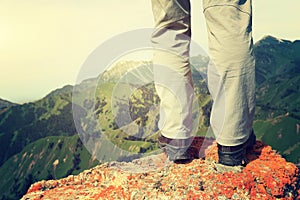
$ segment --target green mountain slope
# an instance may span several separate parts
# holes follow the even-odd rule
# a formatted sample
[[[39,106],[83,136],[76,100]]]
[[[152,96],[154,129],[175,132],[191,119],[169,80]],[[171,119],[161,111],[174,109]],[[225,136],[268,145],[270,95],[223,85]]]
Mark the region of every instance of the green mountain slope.
[[[266,36],[255,44],[256,69],[256,79],[258,84],[260,84],[275,76],[284,75],[285,78],[294,77],[294,73],[300,73],[299,65],[300,63],[300,53],[299,55],[300,47],[300,41],[295,41],[293,42],[285,40],[278,39],[271,36]]]
[[[91,157],[89,153],[83,145],[77,134],[73,136],[52,136],[43,138],[29,144],[19,153],[14,155],[1,166],[0,171],[0,199],[19,199],[27,190],[30,185],[36,181],[46,179],[45,180],[62,178],[72,174],[77,174],[85,169],[88,169],[100,163]]]
[[[298,127],[300,123],[300,41],[290,41],[277,39],[271,36],[267,36],[255,44],[256,67],[257,87],[257,96],[256,119],[254,123],[254,130],[261,140],[270,145],[277,150],[289,161],[300,164],[300,136]]]
[[[71,86],[67,86],[61,90],[55,91],[58,94],[51,94],[39,101],[31,103],[27,103],[22,105],[17,105],[10,108],[5,112],[0,115],[0,140],[2,144],[0,147],[0,166],[8,159],[15,154],[20,152],[27,145],[41,138],[49,136],[68,136],[76,134],[76,130],[73,122],[71,109],[72,105],[71,100]]]
[[[299,126],[299,120],[294,118],[287,115],[282,115],[266,120],[255,120],[254,125],[254,129],[258,138],[273,147],[280,152],[282,156],[286,158],[289,161],[296,163],[300,163],[300,158],[299,154],[300,150],[300,134],[298,126]]]

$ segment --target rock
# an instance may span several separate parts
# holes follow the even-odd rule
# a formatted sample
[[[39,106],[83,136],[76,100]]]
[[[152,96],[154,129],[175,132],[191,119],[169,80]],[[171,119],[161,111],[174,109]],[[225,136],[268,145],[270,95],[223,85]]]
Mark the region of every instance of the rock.
[[[22,197],[23,200],[52,199],[296,199],[300,197],[300,184],[299,169],[293,164],[288,162],[268,146],[258,140],[253,150],[247,153],[247,157],[250,162],[244,167],[238,170],[226,170],[221,173],[216,166],[218,160],[216,143],[210,142],[210,146],[205,147],[205,157],[193,160],[192,162],[183,164],[176,164],[168,161],[163,153],[157,155],[144,158],[128,163],[121,163],[115,162],[111,165],[107,163],[85,171],[76,176],[71,176],[59,180],[41,181],[34,184],[28,190],[26,195]],[[195,142],[199,150],[203,142],[203,138],[198,138]]]

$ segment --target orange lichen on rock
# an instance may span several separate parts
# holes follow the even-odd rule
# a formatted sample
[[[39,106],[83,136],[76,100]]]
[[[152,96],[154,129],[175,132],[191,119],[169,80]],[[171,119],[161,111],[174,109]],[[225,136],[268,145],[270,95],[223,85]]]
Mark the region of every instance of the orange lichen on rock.
[[[76,176],[70,176],[59,180],[41,181],[34,184],[30,187],[27,193],[22,199],[120,199],[228,199],[296,199],[300,197],[299,178],[299,173],[298,169],[294,164],[287,162],[277,153],[270,147],[258,141],[252,151],[248,152],[247,157],[249,162],[244,168],[239,171],[219,171],[216,163],[218,159],[216,142],[210,142],[211,146],[205,147],[205,158],[196,159],[189,163],[183,164],[177,164],[169,162],[165,160],[165,155],[161,154],[155,156],[143,158],[139,162],[123,163],[116,162],[103,164],[92,169],[87,170]],[[200,146],[204,139],[197,138],[195,143],[198,149],[204,149]],[[150,169],[146,162],[156,164],[156,170]],[[144,172],[137,170],[143,168]]]

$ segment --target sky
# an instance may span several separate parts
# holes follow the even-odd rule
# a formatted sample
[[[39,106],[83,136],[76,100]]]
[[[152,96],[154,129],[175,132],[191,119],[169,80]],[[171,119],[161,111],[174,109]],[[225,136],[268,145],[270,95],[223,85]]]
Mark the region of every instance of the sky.
[[[82,65],[94,49],[115,36],[132,30],[153,27],[151,0],[49,0],[0,0],[0,98],[17,103],[22,103],[39,100],[53,90],[68,84],[74,84]],[[300,16],[300,0],[290,0],[285,3],[281,0],[259,0],[253,2],[253,37],[256,42],[267,34],[279,38],[291,40],[300,39],[300,28],[299,24]],[[207,46],[205,20],[202,13],[202,0],[191,0],[192,8],[192,38],[206,50]]]

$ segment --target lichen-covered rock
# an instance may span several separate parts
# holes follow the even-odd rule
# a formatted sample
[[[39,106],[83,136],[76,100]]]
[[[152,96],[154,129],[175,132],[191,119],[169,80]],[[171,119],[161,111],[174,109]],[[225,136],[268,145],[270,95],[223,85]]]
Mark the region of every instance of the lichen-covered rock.
[[[43,199],[154,199],[296,199],[300,197],[300,180],[298,168],[294,164],[287,162],[269,146],[257,141],[253,151],[247,153],[247,157],[250,162],[243,168],[239,170],[220,171],[216,163],[218,159],[217,152],[217,147],[215,142],[210,142],[211,145],[206,148],[204,158],[196,159],[189,163],[183,164],[176,164],[166,161],[166,156],[161,154],[136,160],[130,163],[120,163],[116,162],[103,164],[94,168],[83,172],[76,176],[69,176],[59,180],[41,181],[36,183],[31,186],[27,193],[22,199],[34,200]],[[203,138],[197,138],[194,143],[199,149],[203,143]]]

